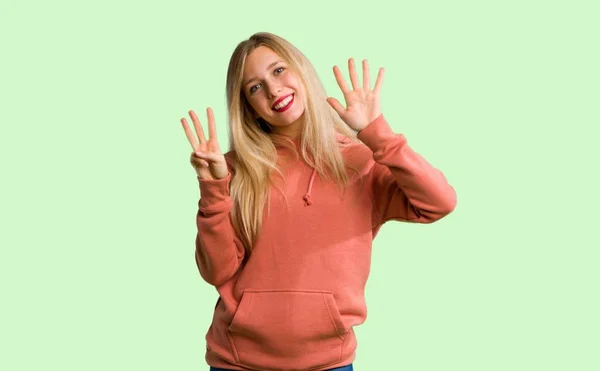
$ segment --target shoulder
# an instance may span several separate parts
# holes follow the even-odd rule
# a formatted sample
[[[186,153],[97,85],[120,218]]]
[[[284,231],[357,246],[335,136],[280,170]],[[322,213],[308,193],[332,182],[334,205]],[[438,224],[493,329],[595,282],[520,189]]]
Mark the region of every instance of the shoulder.
[[[373,157],[373,153],[370,148],[357,139],[349,138],[338,134],[338,142],[340,145],[340,151],[346,163],[350,166],[358,170],[363,174],[369,171],[375,163]]]

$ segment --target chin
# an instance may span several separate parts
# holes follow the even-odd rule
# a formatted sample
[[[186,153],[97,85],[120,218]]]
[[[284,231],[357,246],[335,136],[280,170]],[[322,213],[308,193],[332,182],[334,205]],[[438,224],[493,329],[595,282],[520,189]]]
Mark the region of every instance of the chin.
[[[296,123],[298,120],[302,119],[304,114],[304,110],[303,109],[300,113],[290,112],[290,115],[283,120],[280,121],[276,124],[273,126],[289,126]]]

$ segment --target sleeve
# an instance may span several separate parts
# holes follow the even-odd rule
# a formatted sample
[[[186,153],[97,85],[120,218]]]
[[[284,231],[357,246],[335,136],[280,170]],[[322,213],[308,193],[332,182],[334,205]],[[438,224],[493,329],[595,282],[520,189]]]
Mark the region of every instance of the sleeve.
[[[230,196],[229,189],[231,178],[231,171],[226,178],[215,180],[203,180],[198,177],[199,186],[201,195],[198,205],[198,211],[196,219],[197,229],[197,235],[195,243],[195,258],[200,274],[205,281],[214,286],[221,285],[233,277],[240,267],[245,255],[245,250],[241,241],[236,235],[230,217],[230,212],[233,206],[233,201]]]
[[[431,165],[422,157],[410,148],[404,135],[394,133],[384,117],[381,115],[360,132],[357,137],[373,152],[373,158],[375,162],[370,171],[369,178],[370,193],[374,203],[373,214],[374,226],[383,224],[387,221],[392,220],[420,223],[431,223],[439,220],[453,211],[456,205],[456,193],[454,189],[447,181],[443,173]]]

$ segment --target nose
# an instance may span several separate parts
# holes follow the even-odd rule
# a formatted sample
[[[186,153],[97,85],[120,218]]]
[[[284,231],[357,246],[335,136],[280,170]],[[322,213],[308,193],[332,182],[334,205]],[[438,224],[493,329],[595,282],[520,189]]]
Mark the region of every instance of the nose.
[[[268,90],[267,89],[270,98],[276,97],[282,91],[282,87],[276,84],[272,83],[270,83],[267,88]]]

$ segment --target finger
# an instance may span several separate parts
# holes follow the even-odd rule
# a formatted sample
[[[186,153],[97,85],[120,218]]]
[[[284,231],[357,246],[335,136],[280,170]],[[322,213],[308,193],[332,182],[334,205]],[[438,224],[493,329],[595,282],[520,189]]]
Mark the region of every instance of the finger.
[[[207,109],[208,123],[209,135],[209,139],[215,139],[217,138],[214,114],[211,108],[209,106]]]
[[[201,125],[199,120],[197,116],[193,110],[190,110],[189,113],[192,119],[196,133],[200,141],[200,145],[206,142],[206,139]]]
[[[380,91],[383,80],[384,73],[385,71],[383,67],[382,66],[379,70],[377,78],[374,89],[373,91],[378,94]]]
[[[336,112],[337,112],[341,118],[345,111],[345,109],[342,105],[337,99],[333,98],[327,98],[327,101]]]
[[[356,71],[354,60],[353,58],[350,58],[348,62],[349,71],[351,82],[354,91],[355,90],[359,90],[358,77]]]
[[[193,133],[185,118],[180,119],[182,126],[185,132],[187,138],[193,149],[193,150],[197,150],[199,146],[197,139]]]
[[[341,73],[340,69],[336,66],[333,67],[334,75],[335,77],[338,84],[338,85],[344,94],[345,94],[350,91],[349,90],[347,85]]]
[[[363,62],[363,89],[367,91],[371,90],[370,89],[370,78],[369,69],[368,60],[364,59]]]

